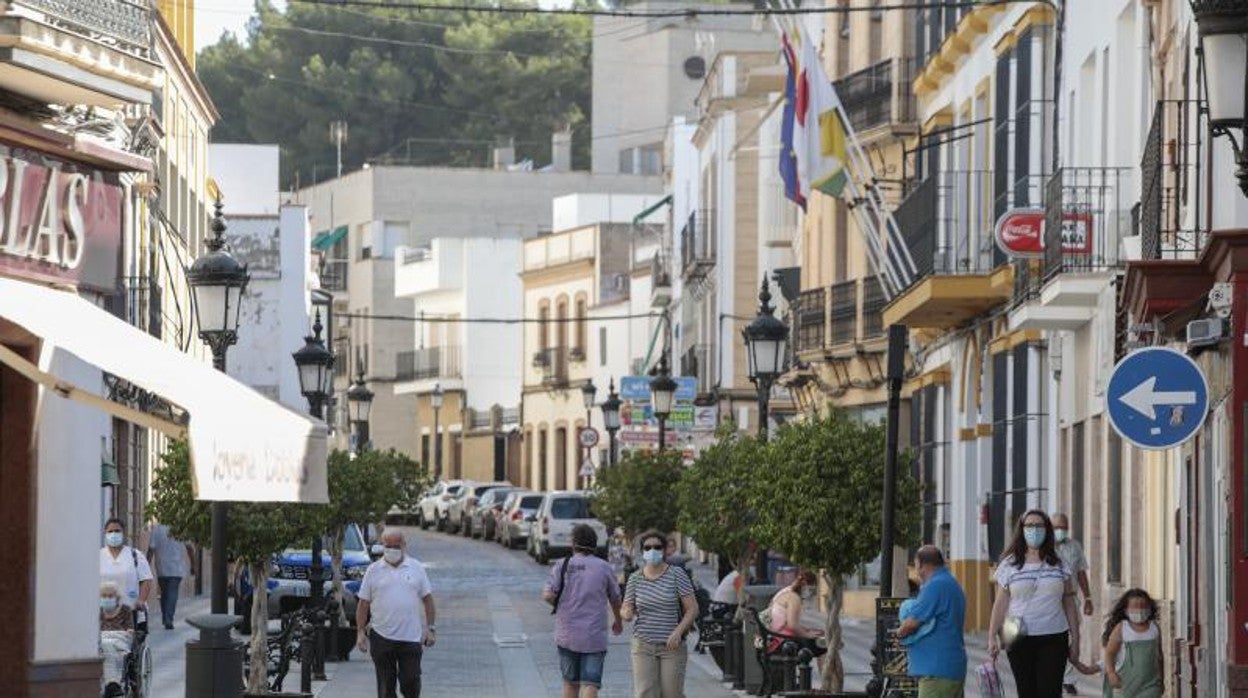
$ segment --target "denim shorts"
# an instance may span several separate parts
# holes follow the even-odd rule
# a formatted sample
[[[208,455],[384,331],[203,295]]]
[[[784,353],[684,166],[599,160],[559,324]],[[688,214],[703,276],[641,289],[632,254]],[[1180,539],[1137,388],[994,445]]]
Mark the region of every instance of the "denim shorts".
[[[562,677],[565,682],[571,684],[601,686],[603,670],[606,652],[582,653],[559,647],[558,651],[560,659]]]

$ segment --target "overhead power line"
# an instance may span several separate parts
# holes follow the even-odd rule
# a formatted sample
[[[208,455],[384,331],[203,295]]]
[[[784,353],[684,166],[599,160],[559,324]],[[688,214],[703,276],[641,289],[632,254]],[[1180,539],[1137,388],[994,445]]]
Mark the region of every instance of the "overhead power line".
[[[451,324],[483,324],[506,325],[533,324],[560,324],[581,322],[616,321],[624,321],[638,319],[661,318],[663,314],[657,313],[623,314],[574,317],[524,318],[498,318],[421,315],[378,314],[362,313],[335,313],[335,317],[357,319],[404,322]]]
[[[734,9],[724,8],[689,8],[669,10],[617,10],[582,8],[547,8],[499,5],[450,5],[394,0],[289,0],[298,3],[327,6],[347,6],[418,11],[456,11],[482,13],[525,15],[562,15],[645,18],[691,18],[701,16],[758,16],[842,14],[860,12],[876,12],[888,10],[954,9],[995,3],[986,3],[981,0],[948,0],[941,2],[904,2],[891,4],[851,6]]]

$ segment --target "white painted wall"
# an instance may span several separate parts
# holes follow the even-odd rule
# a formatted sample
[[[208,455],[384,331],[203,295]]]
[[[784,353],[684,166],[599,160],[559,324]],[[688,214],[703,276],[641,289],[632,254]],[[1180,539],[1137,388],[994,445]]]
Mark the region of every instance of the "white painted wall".
[[[659,194],[646,195],[598,193],[581,193],[555,197],[552,203],[552,219],[554,231],[563,231],[579,227],[600,223],[632,223],[636,216],[659,201],[663,196]],[[663,223],[666,217],[666,211],[659,209],[641,221],[647,223]]]
[[[279,206],[279,180],[280,154],[278,145],[214,144],[209,145],[209,157],[211,176],[216,180],[221,191],[227,215],[277,215]]]
[[[463,347],[464,375],[469,407],[479,410],[485,410],[496,404],[512,408],[520,403],[522,350],[524,325],[466,324],[462,328],[464,339]],[[465,252],[462,259],[466,318],[506,318],[520,316],[523,312],[523,291],[519,274],[522,256],[522,241],[512,238],[473,238],[465,242]]]
[[[38,488],[33,579],[34,587],[34,661],[93,659],[98,655],[98,608],[99,572],[98,555],[101,545],[101,464],[103,440],[111,435],[111,418],[103,411],[58,396],[45,388],[39,387],[36,428],[38,433]],[[100,370],[47,343],[39,360],[40,368],[87,390],[102,390],[103,380]],[[30,574],[29,570],[12,572]]]

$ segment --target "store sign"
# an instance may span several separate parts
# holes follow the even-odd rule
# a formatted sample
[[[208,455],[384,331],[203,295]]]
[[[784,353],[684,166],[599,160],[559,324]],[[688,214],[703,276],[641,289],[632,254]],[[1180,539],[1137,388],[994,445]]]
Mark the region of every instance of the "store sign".
[[[122,189],[115,174],[102,172],[28,151],[14,149],[7,152],[0,151],[0,274],[49,282],[63,283],[106,292],[112,292],[117,284],[122,221]]]
[[[999,248],[1011,257],[1038,257],[1044,254],[1045,209],[1022,208],[1009,210],[999,218],[996,227],[996,241]],[[1090,214],[1067,212],[1063,214],[1061,237],[1063,254],[1088,254],[1092,253],[1093,219]]]

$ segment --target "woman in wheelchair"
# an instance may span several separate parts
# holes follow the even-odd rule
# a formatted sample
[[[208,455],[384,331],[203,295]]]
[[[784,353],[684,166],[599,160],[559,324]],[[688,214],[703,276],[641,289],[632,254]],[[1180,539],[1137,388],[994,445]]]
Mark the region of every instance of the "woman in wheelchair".
[[[100,632],[111,631],[133,631],[133,615],[129,608],[121,604],[120,595],[117,585],[112,582],[102,582],[100,589]]]
[[[136,611],[121,602],[119,587],[114,581],[103,581],[100,586],[100,649],[103,662],[102,690],[101,695],[110,698],[116,696],[136,696],[145,695],[143,681],[150,677],[150,654],[144,646],[145,632],[136,629]]]
[[[767,648],[769,653],[773,652],[786,641],[796,641],[801,649],[808,649],[815,658],[827,653],[827,648],[823,629],[801,625],[801,619],[803,602],[814,597],[816,582],[815,574],[808,570],[801,570],[793,583],[776,593],[769,607],[769,628],[772,632],[786,637],[773,637],[770,642],[772,646]]]

